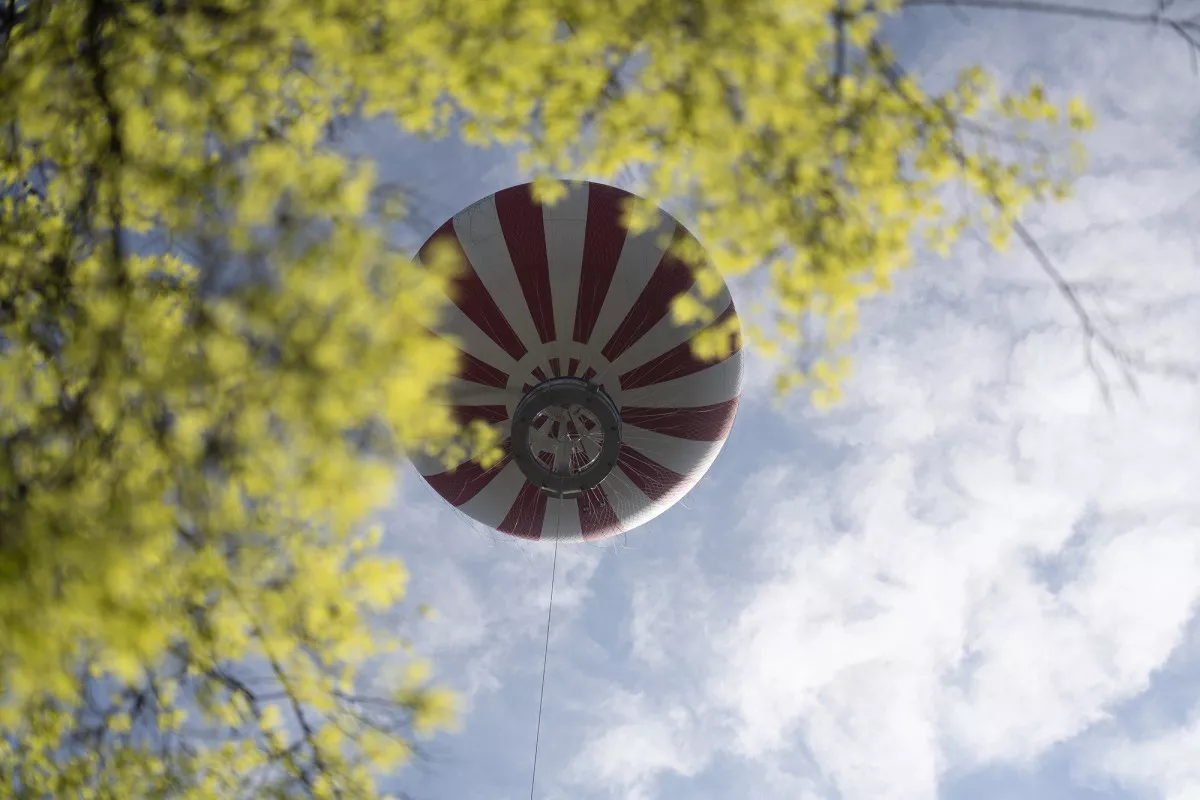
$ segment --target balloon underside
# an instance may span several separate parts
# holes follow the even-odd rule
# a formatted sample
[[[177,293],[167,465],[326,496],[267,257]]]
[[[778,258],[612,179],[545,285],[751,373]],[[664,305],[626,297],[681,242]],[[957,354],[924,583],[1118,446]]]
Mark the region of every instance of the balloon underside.
[[[471,461],[450,469],[436,459],[416,456],[412,459],[426,482],[447,502],[484,526],[525,539],[593,540],[628,531],[662,513],[694,486],[716,457],[734,421],[742,383],[742,350],[736,349],[720,362],[703,361],[692,355],[691,342],[704,323],[677,324],[669,313],[672,298],[687,291],[713,310],[719,323],[737,314],[727,287],[706,299],[695,284],[692,269],[669,251],[669,244],[692,235],[663,211],[652,229],[633,236],[620,224],[625,191],[599,183],[570,183],[567,196],[550,207],[536,203],[528,183],[502,190],[464,209],[440,227],[421,248],[420,258],[428,262],[429,250],[440,239],[459,249],[466,267],[454,281],[438,330],[462,351],[459,372],[449,388],[453,411],[460,423],[479,419],[499,428],[505,455],[488,470]],[[514,417],[523,399],[541,393],[538,413],[518,424],[514,442]],[[619,429],[602,423],[611,404],[619,413]],[[595,485],[583,473],[603,476]]]

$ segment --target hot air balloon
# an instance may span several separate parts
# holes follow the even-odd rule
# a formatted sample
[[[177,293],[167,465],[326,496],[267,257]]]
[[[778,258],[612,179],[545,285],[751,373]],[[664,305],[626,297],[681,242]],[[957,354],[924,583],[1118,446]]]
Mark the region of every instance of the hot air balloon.
[[[459,249],[465,267],[453,282],[438,331],[461,350],[460,368],[448,392],[458,421],[482,420],[500,428],[504,457],[486,469],[471,461],[449,469],[436,458],[412,458],[425,481],[448,503],[485,526],[522,539],[569,541],[594,540],[631,530],[664,512],[698,482],[717,456],[733,424],[742,384],[743,364],[740,348],[716,363],[696,358],[691,341],[706,324],[719,324],[737,315],[727,287],[708,299],[696,287],[693,268],[676,256],[670,244],[693,237],[678,221],[661,210],[649,231],[631,235],[621,223],[626,191],[599,183],[575,182],[560,201],[543,206],[534,199],[531,183],[514,186],[483,198],[447,220],[422,246],[418,256],[428,263],[431,246],[440,239]],[[672,298],[687,291],[713,310],[717,322],[678,324],[669,312]]]

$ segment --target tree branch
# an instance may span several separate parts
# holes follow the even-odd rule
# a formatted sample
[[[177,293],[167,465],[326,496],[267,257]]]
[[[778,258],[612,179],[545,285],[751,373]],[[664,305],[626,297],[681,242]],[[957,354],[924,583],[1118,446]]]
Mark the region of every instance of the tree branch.
[[[1094,348],[1097,344],[1116,362],[1126,385],[1136,394],[1137,386],[1132,368],[1140,361],[1127,353],[1106,333],[1099,328],[1079,298],[1074,288],[1064,277],[1020,220],[1013,220],[1011,227],[1068,304],[1078,321],[1084,333],[1085,360],[1090,370],[1096,378],[1106,406],[1112,408],[1111,392],[1107,377],[1096,362]],[[904,70],[895,60],[888,57],[874,40],[868,48],[871,59],[878,66],[893,88],[900,96],[926,118],[936,115],[942,123],[955,130],[956,118],[944,108],[922,104],[908,94],[903,87]],[[953,138],[947,149],[961,167],[966,167],[967,155]],[[989,189],[988,198],[998,209],[1002,206],[1000,198]]]
[[[1043,14],[1114,22],[1137,25],[1156,25],[1166,22],[1161,16],[1162,10],[1151,13],[1135,13],[1092,8],[1078,5],[1030,0],[905,0],[901,4],[901,10],[922,7],[943,7],[972,8],[987,10],[1031,12]],[[1200,32],[1200,21],[1190,20],[1181,20],[1178,24],[1195,32]]]
[[[1158,7],[1154,12],[1140,13],[1091,8],[1084,6],[1035,0],[904,0],[901,5],[901,11],[916,8],[949,8],[961,17],[963,7],[989,11],[1012,11],[1140,26],[1160,27],[1165,25],[1181,38],[1188,47],[1195,71],[1200,73],[1200,15],[1179,19],[1169,19],[1164,16],[1174,1],[1159,0]]]
[[[85,25],[88,37],[84,54],[92,72],[92,85],[104,111],[108,132],[108,154],[112,158],[111,193],[109,205],[110,242],[118,284],[125,278],[122,233],[121,186],[120,173],[125,160],[125,152],[121,129],[121,116],[109,91],[109,77],[107,69],[103,62],[102,45],[102,33],[105,23],[113,17],[113,10],[107,0],[90,0]],[[104,165],[98,164],[94,167],[102,173]]]

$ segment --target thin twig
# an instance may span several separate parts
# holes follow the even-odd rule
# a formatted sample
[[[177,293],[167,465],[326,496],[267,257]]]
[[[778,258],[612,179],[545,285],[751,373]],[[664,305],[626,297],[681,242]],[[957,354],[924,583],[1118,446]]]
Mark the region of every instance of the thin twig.
[[[1092,8],[1077,5],[1029,0],[905,0],[901,4],[901,10],[919,7],[945,7],[949,6],[973,8],[985,10],[1006,10],[1038,13],[1140,25],[1157,24],[1162,16],[1158,13],[1134,13]],[[1200,30],[1200,23],[1184,20],[1179,23],[1193,30]]]
[[[1173,4],[1173,0],[1159,3],[1155,11],[1147,13],[1135,13],[1092,8],[1078,5],[1030,0],[903,0],[901,9],[949,7],[959,17],[963,7],[989,11],[1013,11],[1152,27],[1157,29],[1165,25],[1183,40],[1188,47],[1193,64],[1193,70],[1200,74],[1200,20],[1200,15],[1181,19],[1167,19],[1163,17]]]
[[[1025,226],[1018,220],[1013,220],[1010,226],[1073,311],[1084,333],[1085,360],[1090,370],[1096,376],[1105,405],[1112,409],[1111,391],[1107,377],[1095,359],[1095,345],[1099,345],[1116,363],[1127,387],[1136,394],[1137,385],[1133,370],[1134,366],[1146,362],[1130,355],[1107,334],[1099,328],[1071,285],[1057,268]],[[927,117],[936,113],[944,124],[954,128],[956,120],[952,114],[939,106],[931,108],[918,102],[905,91],[902,82],[905,70],[893,59],[889,59],[875,41],[868,47],[871,58],[881,70],[895,91],[921,114]],[[966,165],[967,157],[962,147],[953,140],[947,149],[961,167]],[[998,208],[1003,207],[1000,198],[989,189],[989,200]]]

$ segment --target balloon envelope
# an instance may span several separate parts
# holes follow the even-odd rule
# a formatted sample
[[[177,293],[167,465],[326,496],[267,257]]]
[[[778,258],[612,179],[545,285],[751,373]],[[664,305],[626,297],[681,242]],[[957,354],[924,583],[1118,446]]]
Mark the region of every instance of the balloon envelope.
[[[500,428],[505,456],[488,470],[471,461],[448,470],[439,460],[418,456],[413,459],[423,478],[443,499],[483,525],[525,539],[588,540],[628,531],[662,513],[694,486],[715,459],[733,423],[741,389],[743,368],[740,348],[716,363],[695,358],[690,344],[705,323],[678,324],[670,313],[671,300],[688,291],[724,321],[737,314],[726,286],[713,298],[702,297],[691,268],[671,253],[669,245],[692,235],[663,211],[650,231],[629,235],[621,223],[625,191],[607,185],[578,182],[556,204],[543,206],[534,201],[530,183],[514,186],[484,198],[447,220],[421,248],[420,257],[428,261],[431,245],[440,239],[459,249],[466,266],[453,283],[439,330],[462,350],[461,365],[449,395],[459,421],[482,420]]]

